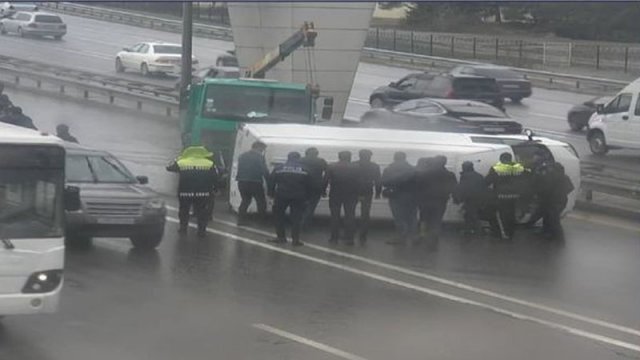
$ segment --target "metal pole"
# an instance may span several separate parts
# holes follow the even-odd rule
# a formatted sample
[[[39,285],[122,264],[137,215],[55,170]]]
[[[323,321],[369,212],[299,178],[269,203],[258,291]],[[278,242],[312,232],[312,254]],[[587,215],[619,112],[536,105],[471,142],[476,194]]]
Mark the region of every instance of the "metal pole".
[[[414,46],[414,33],[412,30],[410,33],[411,38],[410,39],[411,53],[415,53]],[[628,48],[627,49],[628,51]]]
[[[376,27],[376,37],[375,42],[376,46],[375,47],[379,49],[380,48],[379,43],[379,29],[380,28]]]
[[[432,57],[433,53],[433,34],[430,34],[430,54]]]
[[[522,63],[523,53],[523,42],[521,39],[519,42],[518,64],[520,67]]]
[[[393,50],[396,51],[396,31],[394,28],[393,33]]]
[[[596,47],[596,69],[599,69],[600,67],[600,47],[598,44]]]
[[[568,66],[571,67],[572,65],[572,50],[573,46],[571,42],[570,42],[568,46]]]
[[[451,57],[454,57],[454,44],[455,38],[453,35],[451,38]]]
[[[188,107],[188,95],[187,91],[188,87],[191,83],[192,71],[192,23],[193,25],[192,16],[192,2],[186,2],[182,4],[183,21],[182,38],[181,74],[180,91],[180,111],[186,111]]]
[[[473,53],[473,59],[476,59],[476,46],[477,40],[475,36],[473,39],[472,49]]]
[[[546,42],[543,42],[542,45],[542,65],[545,66],[546,64]]]
[[[498,60],[499,52],[499,38],[496,38],[495,41],[495,59]]]
[[[624,69],[625,74],[628,70],[628,63],[629,47],[625,47],[625,54]]]

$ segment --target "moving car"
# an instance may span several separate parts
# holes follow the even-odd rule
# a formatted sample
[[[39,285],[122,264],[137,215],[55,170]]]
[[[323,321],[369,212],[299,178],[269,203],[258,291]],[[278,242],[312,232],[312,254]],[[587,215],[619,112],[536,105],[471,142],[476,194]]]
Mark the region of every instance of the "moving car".
[[[596,105],[596,112],[591,117],[588,124],[589,128],[587,133],[587,137],[592,153],[599,155],[605,155],[609,150],[623,148],[640,149],[640,79],[637,79],[622,90],[611,100],[605,104],[600,104]]]
[[[532,96],[532,87],[530,82],[521,74],[508,67],[489,64],[482,64],[480,65],[464,65],[454,68],[450,73],[457,75],[471,75],[489,77],[495,79],[504,97],[511,99],[512,102],[519,102],[524,98]]]
[[[180,75],[181,69],[181,56],[182,52],[181,45],[177,44],[162,42],[141,42],[130,47],[126,47],[121,51],[117,53],[115,60],[115,66],[116,72],[122,73],[127,69],[133,69],[139,71],[144,76],[149,76],[153,74],[163,74]],[[197,57],[192,56],[192,71],[196,71],[198,63]]]
[[[14,33],[22,37],[29,36],[51,36],[59,41],[67,32],[67,26],[59,15],[39,12],[24,12],[20,11],[9,17],[0,20],[0,34]]]
[[[420,98],[442,98],[471,100],[484,102],[503,110],[504,100],[495,79],[472,75],[441,74],[427,73],[414,73],[408,75],[396,82],[392,82],[387,86],[377,88],[370,96],[369,100],[371,107],[376,108],[393,106],[405,101]]]
[[[38,7],[35,3],[25,2],[2,2],[0,5],[0,18],[8,17],[14,14],[19,11],[33,12],[38,11]]]
[[[240,72],[239,68],[235,67],[229,67],[209,66],[195,72],[192,76],[192,83],[198,83],[202,81],[207,78],[240,78]],[[180,80],[175,85],[175,89],[179,91],[180,85]]]
[[[153,249],[159,245],[163,237],[166,211],[165,204],[147,185],[148,179],[142,176],[134,177],[126,167],[112,155],[107,152],[91,149],[66,142],[66,184],[80,188],[81,208],[77,211],[71,211],[66,213],[67,241],[70,246],[87,246],[93,237],[129,237],[134,248]]]
[[[591,99],[580,104],[574,106],[568,111],[567,119],[570,129],[574,131],[579,131],[588,125],[589,120],[592,114],[596,112],[596,108],[598,104],[605,104],[611,100],[611,96],[599,96]]]
[[[476,101],[451,99],[426,99],[410,100],[397,105],[391,109],[381,108],[368,110],[361,118],[359,122],[344,121],[344,125],[359,127],[434,131],[464,133],[504,134],[522,134],[522,125],[512,119],[500,110],[490,105]]]

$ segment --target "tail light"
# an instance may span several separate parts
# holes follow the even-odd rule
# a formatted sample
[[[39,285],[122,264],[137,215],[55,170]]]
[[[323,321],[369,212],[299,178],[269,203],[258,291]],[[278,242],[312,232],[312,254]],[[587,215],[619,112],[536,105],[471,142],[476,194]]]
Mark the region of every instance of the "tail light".
[[[36,23],[29,23],[27,26],[31,28],[36,28],[38,27]]]
[[[62,270],[48,270],[34,273],[30,275],[27,281],[22,290],[23,293],[45,293],[53,291],[59,286],[62,281]]]
[[[445,96],[446,98],[450,98],[451,99],[456,98],[456,94],[454,90],[453,89],[449,89],[451,90],[448,90]]]

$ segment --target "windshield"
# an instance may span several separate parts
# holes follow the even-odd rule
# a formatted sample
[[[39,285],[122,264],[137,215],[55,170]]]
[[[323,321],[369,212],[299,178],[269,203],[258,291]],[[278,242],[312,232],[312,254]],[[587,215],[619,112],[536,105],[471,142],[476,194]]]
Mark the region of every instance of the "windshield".
[[[523,75],[509,69],[495,68],[475,68],[474,70],[476,74],[497,79],[523,79],[524,77]]]
[[[154,53],[159,54],[176,54],[180,55],[181,53],[181,48],[180,46],[168,45],[155,45],[153,46],[154,50]]]
[[[447,106],[448,111],[453,114],[458,116],[469,117],[486,117],[507,118],[508,116],[504,113],[498,109],[494,107],[482,104],[475,104],[472,103],[468,104],[463,104],[457,105]]]
[[[222,118],[235,121],[256,122],[310,123],[310,104],[304,90],[296,90],[255,87],[244,87],[208,85],[202,111],[204,117],[215,118]]]
[[[71,182],[94,183],[132,183],[136,182],[135,177],[116,159],[110,156],[88,155],[82,155],[75,154],[67,156],[66,173],[67,181]]]
[[[60,17],[53,15],[36,15],[35,18],[35,22],[46,23],[62,23],[62,19]]]

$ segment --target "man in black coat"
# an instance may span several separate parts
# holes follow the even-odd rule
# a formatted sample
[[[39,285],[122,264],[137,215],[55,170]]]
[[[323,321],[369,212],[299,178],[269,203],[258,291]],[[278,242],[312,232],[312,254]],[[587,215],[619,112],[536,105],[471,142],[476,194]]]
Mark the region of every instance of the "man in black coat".
[[[323,194],[323,181],[328,164],[323,158],[319,157],[319,152],[317,148],[312,147],[305,150],[305,156],[300,161],[311,177],[313,187],[303,215],[303,219],[302,222],[303,226],[309,224],[313,217],[317,206]]]
[[[406,153],[402,152],[395,152],[393,163],[386,167],[382,174],[383,195],[388,198],[397,233],[397,238],[386,242],[391,245],[401,245],[406,243],[411,237],[415,236],[417,228],[417,203],[415,193],[415,168],[406,161]]]
[[[20,107],[10,107],[8,110],[8,114],[1,117],[0,122],[2,122],[17,126],[28,128],[35,130],[37,130],[31,118],[25,115]]]
[[[473,162],[465,161],[462,165],[462,170],[459,182],[454,192],[454,202],[457,204],[462,204],[464,214],[465,228],[465,233],[469,235],[479,234],[481,231],[479,217],[481,209],[485,207],[489,198],[487,186],[483,176],[474,170]]]
[[[264,153],[268,145],[256,140],[252,145],[252,149],[240,155],[238,161],[238,167],[236,179],[241,197],[241,203],[238,210],[238,224],[243,224],[246,222],[247,210],[253,199],[256,199],[258,214],[263,220],[266,216],[266,199],[264,189],[264,181],[269,179],[269,174],[264,157]]]
[[[426,229],[426,239],[433,241],[438,241],[441,229],[442,221],[447,205],[449,198],[457,184],[455,174],[447,170],[445,166],[447,161],[446,156],[436,156],[427,162],[426,168],[418,170],[416,179],[418,190],[418,197],[420,212],[420,220],[422,224]]]
[[[70,133],[68,125],[64,124],[60,124],[56,126],[56,136],[63,140],[67,142],[78,143],[78,140],[72,135]]]
[[[360,204],[360,227],[359,240],[361,244],[366,243],[369,227],[371,207],[375,189],[375,198],[380,199],[382,189],[381,178],[381,173],[380,166],[371,160],[373,153],[367,149],[363,149],[359,151],[359,160],[354,163],[358,169],[360,176],[358,186],[358,201]]]
[[[341,151],[338,155],[339,161],[330,165],[327,169],[324,184],[324,193],[329,185],[329,204],[331,215],[331,235],[329,241],[331,243],[337,243],[340,233],[341,213],[344,208],[344,240],[347,245],[353,245],[355,233],[355,209],[357,205],[358,197],[358,182],[360,178],[359,169],[351,161],[351,152],[347,151]]]
[[[564,167],[559,163],[550,164],[550,169],[540,177],[539,192],[540,206],[543,216],[543,235],[548,238],[555,239],[562,239],[564,235],[561,223],[561,215],[568,201],[568,195],[574,190],[574,186],[571,180],[565,173]]]

